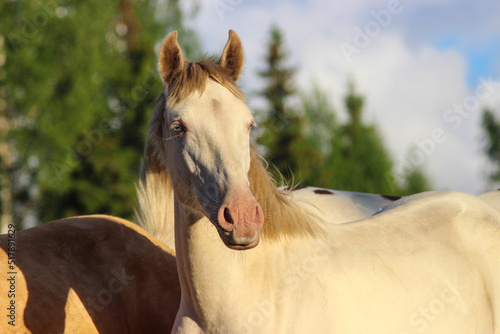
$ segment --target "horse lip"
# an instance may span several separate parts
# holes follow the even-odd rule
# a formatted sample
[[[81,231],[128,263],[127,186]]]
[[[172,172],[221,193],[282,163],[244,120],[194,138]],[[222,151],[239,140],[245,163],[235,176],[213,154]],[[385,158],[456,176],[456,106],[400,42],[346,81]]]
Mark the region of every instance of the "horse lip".
[[[251,243],[247,244],[236,244],[232,243],[229,239],[223,238],[223,241],[226,246],[231,249],[236,250],[246,250],[254,248],[259,244],[260,238],[258,234],[253,241]]]
[[[235,250],[244,250],[251,249],[255,247],[259,244],[260,240],[260,236],[258,232],[257,232],[255,237],[250,243],[246,244],[237,244],[232,242],[232,231],[228,231],[222,228],[218,222],[217,221],[213,221],[211,222],[215,225],[218,232],[224,244],[229,248]]]

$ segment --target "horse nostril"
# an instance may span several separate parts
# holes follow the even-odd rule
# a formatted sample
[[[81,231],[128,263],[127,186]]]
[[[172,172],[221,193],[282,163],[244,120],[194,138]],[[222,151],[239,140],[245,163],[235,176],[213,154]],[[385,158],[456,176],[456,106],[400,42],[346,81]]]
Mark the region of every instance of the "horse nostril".
[[[232,224],[234,223],[232,218],[231,216],[228,208],[225,208],[224,211],[224,217],[225,221]]]

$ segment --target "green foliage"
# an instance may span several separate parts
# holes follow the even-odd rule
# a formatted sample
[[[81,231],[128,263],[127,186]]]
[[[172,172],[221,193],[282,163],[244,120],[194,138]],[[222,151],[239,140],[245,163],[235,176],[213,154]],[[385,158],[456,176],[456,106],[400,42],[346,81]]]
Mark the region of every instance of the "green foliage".
[[[296,148],[293,143],[300,142],[302,137],[300,124],[301,120],[296,111],[290,108],[287,103],[289,99],[295,91],[293,87],[291,79],[294,73],[294,69],[286,66],[286,53],[283,48],[283,40],[282,35],[277,27],[272,27],[270,33],[271,37],[267,49],[268,52],[265,57],[266,65],[265,69],[258,73],[267,83],[264,90],[259,94],[265,98],[268,104],[268,110],[259,113],[264,115],[265,119],[261,124],[264,129],[263,135],[259,138],[258,143],[264,146],[266,150],[265,156],[272,165],[283,175],[285,179],[290,179],[298,167]]]
[[[295,171],[298,181],[305,184],[329,187],[330,183],[325,172],[327,160],[332,153],[334,143],[333,141],[334,129],[338,126],[334,109],[331,106],[326,95],[318,87],[314,86],[309,94],[304,94],[301,98],[303,115],[301,122],[304,139],[300,142],[295,143],[295,146],[299,148],[297,151],[300,156],[296,157],[299,162],[299,170]]]
[[[404,182],[401,189],[400,194],[403,195],[409,195],[431,190],[430,182],[428,178],[422,169],[417,167],[415,167],[404,172]]]
[[[28,161],[34,157],[38,163],[35,175],[31,173],[36,190],[30,200],[37,202],[39,218],[41,222],[77,214],[106,213],[128,218],[132,217],[136,199],[134,186],[139,170],[147,121],[154,106],[154,100],[162,85],[156,72],[157,57],[154,47],[169,31],[179,30],[187,57],[193,56],[199,46],[194,32],[183,25],[183,15],[178,0],[162,1],[133,1],[129,0],[101,1],[52,0],[44,1],[4,1],[0,6],[0,35],[5,39],[6,59],[1,83],[7,94],[7,115],[16,125],[8,128],[9,136],[16,138],[11,147],[16,151],[11,153],[18,156],[15,169],[29,175]]]
[[[326,163],[328,167],[323,172],[324,185],[337,189],[388,194],[394,193],[396,186],[392,178],[386,176],[392,174],[393,162],[376,127],[371,124],[365,124],[362,119],[363,98],[355,92],[354,87],[351,83],[348,92],[344,100],[346,110],[349,117],[345,124],[340,124],[332,129],[334,133],[331,146],[332,150],[329,155]]]
[[[489,181],[496,183],[500,182],[500,120],[496,120],[494,113],[488,109],[484,109],[482,116],[482,129],[484,134],[485,140],[485,151],[489,159],[493,165],[493,169],[489,175]]]
[[[414,162],[413,155],[420,150],[415,147],[411,147],[407,155],[406,159],[401,159],[403,164],[400,166],[399,170],[388,177],[393,178],[393,183],[398,185],[398,195],[405,196],[430,190],[432,189],[431,182],[425,173],[422,165]]]

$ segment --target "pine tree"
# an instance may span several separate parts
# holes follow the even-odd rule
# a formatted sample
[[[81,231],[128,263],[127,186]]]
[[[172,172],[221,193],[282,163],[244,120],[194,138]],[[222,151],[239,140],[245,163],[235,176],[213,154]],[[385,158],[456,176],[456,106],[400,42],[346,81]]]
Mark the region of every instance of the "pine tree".
[[[261,123],[264,129],[264,131],[257,142],[265,147],[265,156],[270,163],[277,169],[277,177],[283,176],[289,183],[299,171],[299,163],[297,159],[297,153],[294,146],[295,142],[302,140],[301,125],[301,120],[297,112],[290,105],[290,101],[295,93],[295,89],[293,85],[293,77],[295,70],[291,67],[287,66],[287,54],[284,48],[284,44],[281,31],[274,25],[270,31],[270,40],[267,47],[267,53],[265,59],[265,68],[258,74],[266,81],[266,88],[259,94],[266,99],[268,106],[267,110],[259,112],[266,118]]]
[[[497,120],[492,110],[488,109],[484,109],[482,116],[482,130],[484,134],[485,148],[485,152],[492,164],[492,170],[489,174],[489,179],[492,183],[497,184],[500,182],[500,120]]]

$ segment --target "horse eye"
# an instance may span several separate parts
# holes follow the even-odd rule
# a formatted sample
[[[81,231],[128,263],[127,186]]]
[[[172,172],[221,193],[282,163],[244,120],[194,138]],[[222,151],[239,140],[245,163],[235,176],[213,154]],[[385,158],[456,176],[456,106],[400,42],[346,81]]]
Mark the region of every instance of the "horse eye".
[[[177,122],[175,122],[172,126],[172,130],[177,134],[181,134],[185,132],[185,128],[181,123]]]
[[[257,127],[256,123],[251,123],[249,127],[249,129],[250,131],[256,128]]]

